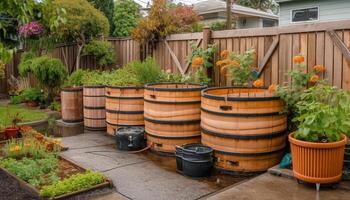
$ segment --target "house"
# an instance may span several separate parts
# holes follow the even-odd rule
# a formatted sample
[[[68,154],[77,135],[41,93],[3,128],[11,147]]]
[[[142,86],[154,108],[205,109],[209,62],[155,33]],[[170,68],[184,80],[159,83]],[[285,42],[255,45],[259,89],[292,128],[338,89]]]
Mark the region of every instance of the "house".
[[[335,21],[339,20],[350,19],[350,0],[275,0],[280,5],[279,24],[281,26],[287,26],[292,24],[301,23],[323,22],[328,21]]]
[[[265,27],[278,26],[278,16],[270,12],[266,12],[247,7],[235,4],[234,4],[231,9],[234,17],[237,19],[236,28],[242,29],[249,28]],[[215,22],[226,22],[226,0],[206,0],[193,4],[194,10],[196,10],[200,16],[202,16],[203,23],[209,25]]]

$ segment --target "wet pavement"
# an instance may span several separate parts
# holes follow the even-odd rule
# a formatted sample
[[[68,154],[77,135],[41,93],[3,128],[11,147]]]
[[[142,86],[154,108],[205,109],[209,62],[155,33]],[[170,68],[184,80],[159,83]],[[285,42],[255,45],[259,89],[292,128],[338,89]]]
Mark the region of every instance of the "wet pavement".
[[[112,180],[119,194],[112,194],[99,199],[126,199],[145,200],[149,199],[154,200],[160,200],[164,199],[169,200],[192,200],[202,198],[218,191],[226,187],[248,178],[247,177],[236,175],[226,175],[216,172],[209,178],[193,179],[182,175],[176,172],[176,162],[175,157],[161,156],[148,151],[142,153],[134,154],[117,150],[114,145],[114,138],[106,135],[102,132],[91,132],[70,137],[62,138],[63,145],[71,148],[67,151],[61,154],[87,168],[103,172],[108,177]]]

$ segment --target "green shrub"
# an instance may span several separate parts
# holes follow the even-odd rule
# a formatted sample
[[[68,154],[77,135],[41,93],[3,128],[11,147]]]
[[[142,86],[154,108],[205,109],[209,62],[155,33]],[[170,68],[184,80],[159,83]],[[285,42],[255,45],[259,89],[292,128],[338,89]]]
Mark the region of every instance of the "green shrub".
[[[21,96],[23,102],[24,101],[30,101],[41,102],[44,98],[44,94],[40,89],[36,88],[26,88],[28,89],[24,89],[19,96]]]
[[[11,96],[10,99],[10,104],[14,105],[22,103],[24,101],[22,96],[21,95],[17,95],[15,96]]]
[[[130,64],[132,67],[137,79],[139,83],[143,85],[144,84],[151,83],[160,82],[161,78],[161,69],[160,67],[153,58],[149,57],[144,61],[142,62],[137,61]]]
[[[83,55],[92,55],[96,60],[99,66],[103,67],[112,65],[113,64],[116,62],[116,58],[115,51],[111,44],[109,42],[105,41],[93,40],[86,45],[83,50]]]
[[[32,64],[33,58],[37,57],[36,56],[34,52],[28,51],[30,52],[25,52],[21,55],[21,59],[19,64],[18,66],[19,74],[24,77],[28,75],[28,73],[33,72],[33,68]]]
[[[87,171],[86,173],[73,175],[72,176],[68,178],[58,182],[52,185],[43,187],[40,192],[40,196],[50,198],[62,195],[71,192],[73,192],[85,189],[102,183],[106,180],[103,174],[97,172]]]
[[[113,21],[115,28],[113,34],[113,36],[119,37],[123,37],[130,36],[131,30],[137,26],[138,19],[141,17],[140,10],[140,6],[132,0],[117,0],[115,3],[115,7],[114,12]]]
[[[50,110],[55,111],[61,111],[61,104],[59,102],[53,101],[48,107]]]
[[[116,86],[137,86],[142,85],[137,78],[131,66],[131,64],[128,64],[122,68],[109,72],[105,72],[103,75],[105,81],[105,85]]]
[[[35,58],[34,58],[32,62],[32,66],[34,73],[35,76],[39,82],[48,92],[48,101],[51,102],[53,98],[54,93],[63,83],[66,78],[67,73],[65,65],[58,59],[54,58],[51,58],[47,56],[43,56]]]
[[[65,86],[81,86],[83,85],[83,81],[82,83],[84,77],[88,72],[88,71],[81,69],[77,69],[79,70],[75,70],[69,77],[65,83]]]

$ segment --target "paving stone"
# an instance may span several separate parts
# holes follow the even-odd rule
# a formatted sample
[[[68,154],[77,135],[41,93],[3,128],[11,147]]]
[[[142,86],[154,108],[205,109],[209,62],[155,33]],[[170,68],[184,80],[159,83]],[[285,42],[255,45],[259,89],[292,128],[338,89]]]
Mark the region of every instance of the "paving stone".
[[[314,185],[298,184],[296,180],[291,179],[282,177],[275,176],[268,173],[264,174],[245,182],[229,188],[205,198],[205,199],[210,200],[277,200],[308,200],[312,199],[321,200],[350,200],[350,192],[345,190],[336,189],[328,188],[321,188],[320,192],[316,192]]]
[[[188,178],[172,171],[167,171],[151,162],[143,162],[145,163],[136,164],[112,170],[105,173],[113,182],[118,192],[129,198],[136,200],[188,200],[193,200],[217,190],[217,188],[213,187],[209,184],[196,180]]]
[[[68,137],[64,137],[62,138],[62,142],[63,146],[69,147],[70,149],[85,148],[90,147],[107,145],[114,144],[115,142],[113,138],[114,137],[108,137],[104,135],[107,133],[103,132],[87,132],[85,133],[80,135]]]

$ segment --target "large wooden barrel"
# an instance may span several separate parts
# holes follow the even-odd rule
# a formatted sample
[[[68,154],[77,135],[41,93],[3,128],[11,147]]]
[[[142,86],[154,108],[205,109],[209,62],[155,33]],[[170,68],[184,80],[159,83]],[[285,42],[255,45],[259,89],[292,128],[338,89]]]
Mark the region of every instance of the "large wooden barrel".
[[[165,153],[174,153],[176,145],[181,145],[191,143],[196,143],[200,142],[200,110],[201,90],[205,88],[205,86],[197,84],[167,83],[158,83],[154,84],[149,84],[145,86],[144,99],[144,105],[145,129],[147,136],[147,141],[148,145],[152,145],[153,150]]]
[[[61,108],[62,120],[65,122],[70,123],[74,123],[81,122],[84,120],[83,115],[83,88],[81,87],[66,87],[61,90]]]
[[[105,86],[84,86],[83,90],[83,94],[84,116],[84,125],[85,129],[98,131],[99,130],[104,130],[106,129],[106,125],[105,102]]]
[[[202,92],[201,115],[202,143],[211,147],[214,149],[214,155],[216,159],[215,166],[220,169],[231,171],[250,172],[257,172],[264,171],[280,162],[286,144],[287,126],[287,115],[281,113],[285,106],[285,103],[266,89],[225,87],[223,88],[213,88],[207,89]]]
[[[115,130],[120,127],[125,126],[144,126],[144,119],[143,115],[144,111],[144,103],[143,98],[144,92],[143,87],[122,87],[106,86],[106,113],[107,133],[111,135],[115,135]]]

